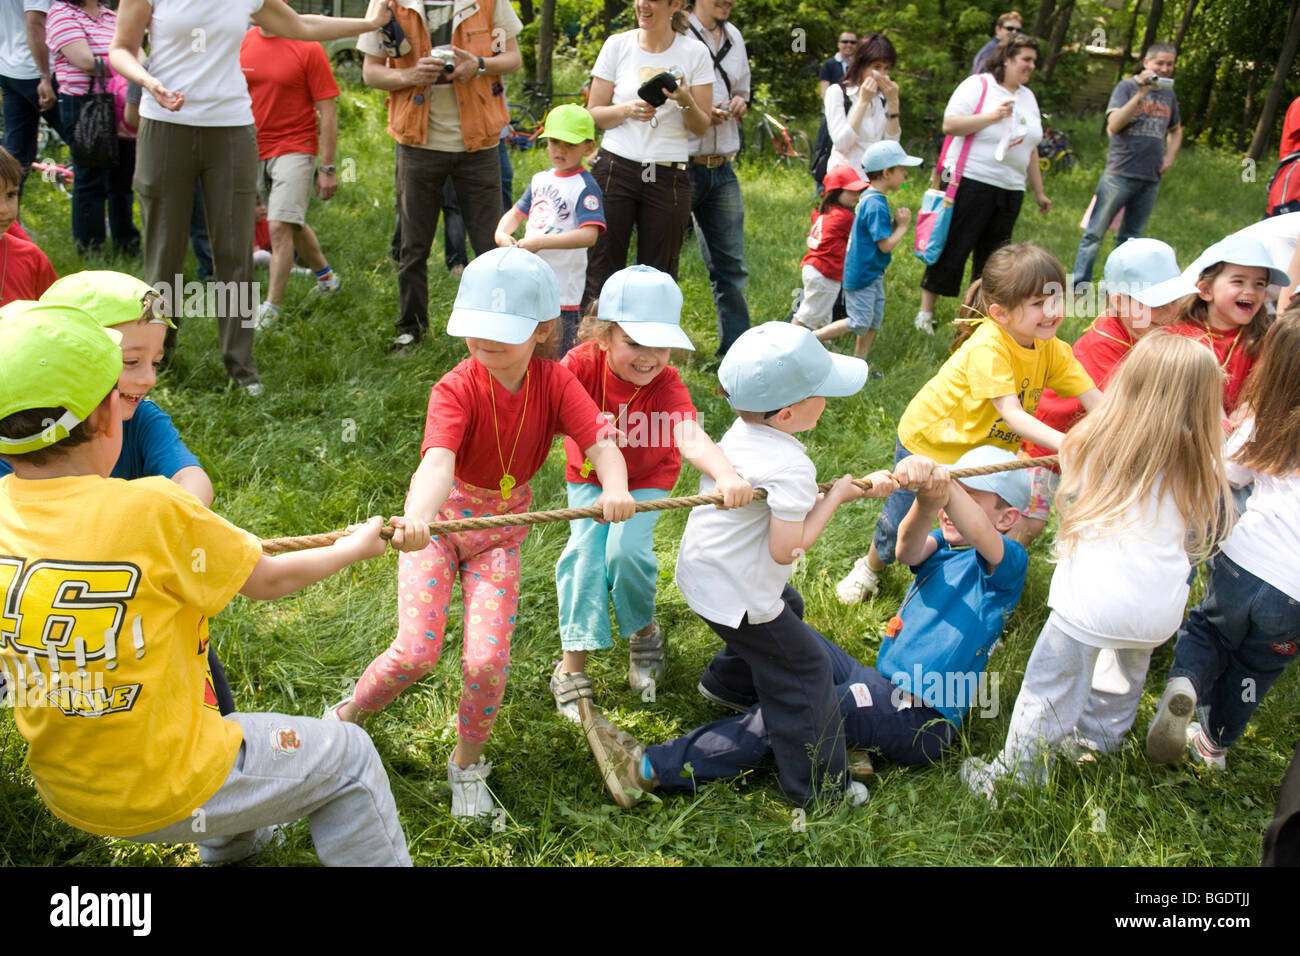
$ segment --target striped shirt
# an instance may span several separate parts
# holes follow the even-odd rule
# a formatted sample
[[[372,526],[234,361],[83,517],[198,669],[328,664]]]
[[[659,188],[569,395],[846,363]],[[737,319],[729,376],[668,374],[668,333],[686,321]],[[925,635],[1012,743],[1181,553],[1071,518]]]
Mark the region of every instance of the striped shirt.
[[[92,54],[106,58],[116,25],[116,13],[100,4],[98,20],[93,19],[81,8],[65,0],[59,0],[52,5],[46,21],[46,40],[53,57],[54,74],[61,94],[80,96],[89,93],[93,75],[77,67],[62,54],[63,47],[80,40],[88,43]]]

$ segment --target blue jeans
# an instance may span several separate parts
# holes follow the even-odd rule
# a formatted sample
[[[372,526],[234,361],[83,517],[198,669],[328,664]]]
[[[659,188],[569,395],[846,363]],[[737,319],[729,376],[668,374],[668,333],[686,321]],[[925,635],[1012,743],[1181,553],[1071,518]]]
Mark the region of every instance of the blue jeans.
[[[190,242],[197,262],[197,273],[200,281],[206,281],[214,274],[211,244],[207,229],[206,212],[201,180],[196,178],[194,186],[194,197],[189,229]]]
[[[1092,281],[1093,267],[1103,238],[1114,216],[1123,208],[1124,213],[1116,240],[1116,247],[1130,238],[1142,236],[1155,204],[1159,189],[1160,181],[1149,181],[1103,172],[1096,189],[1096,201],[1091,218],[1078,247],[1072,275],[1075,283]]]
[[[694,163],[689,164],[693,216],[701,255],[710,277],[717,315],[719,344],[718,354],[724,354],[735,340],[750,327],[750,317],[744,293],[748,277],[743,248],[744,211],[740,187],[731,162],[712,168]]]
[[[42,113],[38,101],[38,79],[21,79],[0,75],[0,93],[3,99],[3,147],[20,162],[26,175],[27,169],[37,156],[39,120],[43,115],[49,125],[60,137],[64,138],[64,127],[57,104]]]
[[[119,159],[117,166],[106,169],[73,164],[74,180],[71,205],[73,237],[80,252],[101,249],[105,240],[105,210],[107,206],[109,230],[117,247],[131,255],[140,253],[140,234],[133,219],[134,197],[132,182],[135,166],[135,140],[118,139]],[[62,94],[58,98],[63,127],[71,132],[87,98]]]
[[[899,489],[886,498],[876,524],[872,540],[881,561],[886,565],[894,563],[898,531],[902,521],[915,501],[915,494],[905,489]],[[894,461],[895,467],[904,458],[913,454],[897,440]]]
[[[1275,679],[1295,657],[1300,636],[1300,603],[1243,569],[1221,553],[1210,560],[1205,600],[1191,611],[1179,634],[1169,678],[1187,677],[1196,688],[1200,717],[1205,731],[1215,746],[1228,747],[1240,737],[1256,707]]]

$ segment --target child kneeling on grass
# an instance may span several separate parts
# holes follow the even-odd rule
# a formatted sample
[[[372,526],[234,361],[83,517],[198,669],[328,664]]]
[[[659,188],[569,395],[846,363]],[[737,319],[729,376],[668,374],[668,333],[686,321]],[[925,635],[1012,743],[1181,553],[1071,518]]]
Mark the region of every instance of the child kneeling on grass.
[[[848,747],[879,751],[888,759],[910,766],[936,761],[953,740],[968,709],[974,704],[989,655],[1023,590],[1028,559],[1024,548],[1007,536],[1029,499],[1030,485],[1023,469],[958,480],[950,479],[946,468],[921,455],[900,461],[892,477],[917,496],[899,531],[899,559],[911,565],[915,578],[885,637],[874,667],[863,664],[821,634],[815,635],[831,666],[834,691]],[[690,790],[707,781],[734,776],[761,765],[773,753],[764,713],[752,684],[733,700],[718,701],[742,714],[705,725],[665,744],[646,747],[606,721],[595,719],[591,740],[611,790]],[[954,467],[972,467],[1014,461],[1014,454],[983,445],[965,454]]]
[[[797,804],[845,793],[847,781],[844,737],[833,692],[833,673],[819,634],[802,620],[803,599],[788,583],[795,558],[813,545],[838,506],[865,496],[882,497],[897,487],[886,472],[873,473],[874,488],[862,492],[846,474],[824,495],[818,492],[815,467],[795,435],[813,428],[826,407],[825,396],[848,396],[860,390],[868,376],[865,362],[828,352],[807,328],[775,321],[746,331],[730,348],[717,374],[737,418],[718,446],[743,479],[767,492],[766,499],[725,511],[706,506],[692,510],[680,548],[675,580],[687,603],[726,643],[702,676],[699,691],[710,700],[762,703],[782,789]],[[624,773],[614,742],[620,732],[586,699],[578,701],[583,725],[609,790],[621,807],[632,807],[645,787]],[[865,788],[854,781],[847,795],[857,803],[865,799]],[[713,479],[701,479],[701,493],[713,491]]]
[[[210,512],[194,496],[163,476],[126,482],[108,477],[121,449],[122,427],[118,382],[123,356],[114,335],[81,309],[57,304],[35,304],[0,321],[0,451],[15,469],[0,481],[0,578],[4,606],[19,612],[3,634],[0,658],[15,703],[15,721],[29,744],[29,766],[42,799],[58,818],[87,832],[147,843],[188,843],[201,833],[200,857],[209,864],[247,858],[274,837],[271,827],[308,816],[318,855],[326,865],[411,865],[389,785],[374,745],[361,729],[283,714],[219,714],[207,665],[208,619],[240,592],[257,600],[282,597],[385,550],[377,517],[329,547],[274,557],[263,556],[257,539]]]
[[[682,456],[715,482],[715,489],[724,495],[723,507],[742,507],[752,502],[753,488],[738,476],[721,451],[699,427],[691,397],[676,370],[668,364],[672,347],[694,349],[680,325],[682,293],[670,275],[640,264],[614,273],[603,285],[596,310],[584,320],[579,335],[585,340],[561,360],[619,430],[631,496],[639,501],[668,497],[680,473]],[[559,714],[579,724],[578,699],[593,697],[592,684],[586,672],[587,651],[608,649],[612,644],[609,611],[611,598],[620,633],[629,641],[628,681],[633,691],[643,693],[664,677],[665,644],[654,616],[658,569],[652,537],[660,512],[646,511],[616,525],[582,518],[570,523],[570,538],[555,568],[563,658],[549,681]],[[602,492],[602,483],[575,440],[565,438],[568,503],[570,508],[590,507]]]

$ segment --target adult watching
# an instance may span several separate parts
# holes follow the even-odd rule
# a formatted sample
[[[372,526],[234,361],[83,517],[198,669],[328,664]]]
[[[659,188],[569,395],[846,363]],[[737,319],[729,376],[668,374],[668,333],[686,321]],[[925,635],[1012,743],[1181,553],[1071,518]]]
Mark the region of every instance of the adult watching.
[[[251,289],[253,277],[253,234],[257,193],[258,149],[250,99],[240,65],[240,48],[249,20],[286,38],[321,41],[358,35],[386,24],[393,15],[377,0],[372,0],[367,19],[299,15],[280,0],[239,0],[215,5],[208,0],[122,0],[109,56],[114,69],[152,94],[142,99],[134,185],[140,201],[145,278],[154,287],[172,286],[183,265],[197,180],[201,181],[213,255],[214,278],[233,290]],[[252,396],[263,393],[253,350],[255,301],[252,295],[232,294],[217,311],[219,343],[228,376]],[[139,51],[146,29],[150,33],[151,55],[148,71],[140,64]]]
[[[1009,11],[999,16],[995,25],[994,35],[987,43],[982,46],[973,59],[970,75],[978,75],[986,70],[989,59],[999,43],[1003,40],[1021,33],[1023,29],[1023,19],[1018,11]]]
[[[915,319],[915,328],[931,334],[934,330],[934,309],[938,296],[958,297],[967,259],[974,252],[971,281],[979,277],[990,254],[1010,240],[1024,197],[1027,182],[1033,189],[1040,212],[1048,213],[1052,203],[1044,192],[1036,149],[1043,132],[1037,101],[1027,84],[1037,65],[1038,43],[1035,39],[1019,33],[1000,42],[989,61],[989,72],[967,78],[955,89],[945,109],[942,131],[952,138],[944,160],[949,176],[957,164],[966,137],[971,137],[972,146],[955,197],[947,240],[939,260],[925,270],[922,280],[922,306]]]
[[[606,131],[590,171],[603,192],[607,227],[589,254],[584,302],[596,298],[607,277],[625,267],[633,226],[638,232],[636,263],[649,265],[676,278],[681,245],[691,214],[691,188],[688,170],[688,134],[701,135],[710,130],[714,68],[705,45],[686,35],[688,19],[680,0],[640,0],[635,4],[638,28],[610,36],[602,46],[593,70],[588,108],[598,128]],[[680,76],[671,89],[661,80],[642,92],[644,83],[674,71]]]
[[[882,34],[871,34],[861,40],[840,83],[829,85],[824,94],[824,114],[833,147],[827,165],[827,171],[843,164],[851,166],[860,178],[866,177],[860,161],[869,145],[884,139],[898,140],[900,133],[898,87],[889,75],[896,63],[896,52],[891,42]]]

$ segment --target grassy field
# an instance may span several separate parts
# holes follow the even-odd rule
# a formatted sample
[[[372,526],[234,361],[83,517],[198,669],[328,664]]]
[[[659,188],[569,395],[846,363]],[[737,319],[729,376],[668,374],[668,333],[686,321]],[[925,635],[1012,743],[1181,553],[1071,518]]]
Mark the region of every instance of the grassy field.
[[[881,764],[866,807],[817,809],[801,827],[768,773],[755,773],[620,813],[606,795],[580,731],[556,716],[545,681],[560,652],[552,571],[568,530],[553,524],[533,529],[523,551],[524,596],[514,642],[511,688],[485,757],[495,764],[491,783],[506,816],[495,829],[452,821],[445,775],[459,690],[459,615],[454,606],[444,661],[368,726],[388,771],[414,860],[419,864],[615,865],[766,864],[1253,865],[1292,748],[1300,689],[1294,669],[1278,682],[1221,776],[1150,765],[1137,745],[1084,767],[1058,766],[1047,786],[993,809],[957,780],[961,759],[999,748],[1032,644],[1047,613],[1050,533],[1034,546],[1025,593],[990,668],[1000,681],[996,716],[970,718],[947,758],[923,771]],[[340,100],[340,193],[310,215],[344,287],[332,298],[309,296],[307,280],[293,278],[280,326],[256,342],[267,394],[256,401],[226,387],[211,321],[191,319],[153,396],[169,413],[214,480],[218,512],[264,537],[330,530],[367,515],[398,513],[418,452],[429,388],[465,353],[463,343],[439,333],[456,292],[436,253],[430,265],[430,307],[435,334],[406,359],[385,352],[397,314],[396,265],[386,256],[392,223],[392,147],[379,94],[348,83]],[[265,604],[238,598],[211,625],[242,709],[315,715],[342,696],[395,630],[394,557],[391,553],[287,599]],[[921,266],[900,248],[888,273],[886,321],[871,358],[885,374],[852,399],[834,400],[807,444],[823,478],[888,466],[902,409],[948,353],[946,331],[930,338],[912,330]],[[661,573],[659,619],[669,643],[668,672],[655,702],[643,702],[626,688],[626,644],[592,659],[597,701],[648,743],[661,741],[720,715],[694,692],[697,675],[719,645],[672,585],[672,570],[686,515],[677,511],[662,518],[655,533]],[[182,865],[198,861],[193,847],[146,847],[88,836],[59,822],[40,804],[25,765],[25,745],[10,719],[0,720],[0,864]],[[741,165],[753,322],[785,318],[798,277],[812,191],[806,171]],[[865,503],[842,508],[792,581],[806,597],[809,621],[869,662],[910,577],[904,569],[891,569],[877,598],[858,608],[839,606],[832,587],[866,545],[879,504]],[[1167,178],[1147,234],[1172,242],[1184,264],[1213,240],[1259,217],[1264,185],[1243,182],[1238,158],[1188,147]],[[1080,233],[1078,224],[1105,157],[1096,117],[1067,124],[1083,164],[1046,180],[1054,209],[1044,217],[1028,201],[1015,236],[1043,244],[1069,267]],[[731,417],[716,392],[714,312],[699,254],[690,239],[683,256],[684,323],[699,351],[675,357],[710,433],[720,437]],[[67,196],[34,179],[25,190],[24,219],[61,274],[85,267],[71,247]],[[562,452],[559,445],[533,483],[535,507],[563,505]],[[314,863],[307,827],[301,823],[259,865]],[[1173,650],[1157,650],[1136,725],[1144,733]],[[515,195],[546,157],[516,152]],[[897,199],[915,209],[923,186],[918,176]],[[1061,336],[1073,342],[1090,318],[1071,317]],[[693,492],[698,476],[687,467],[676,492]],[[121,260],[112,266],[138,272],[139,260]]]

